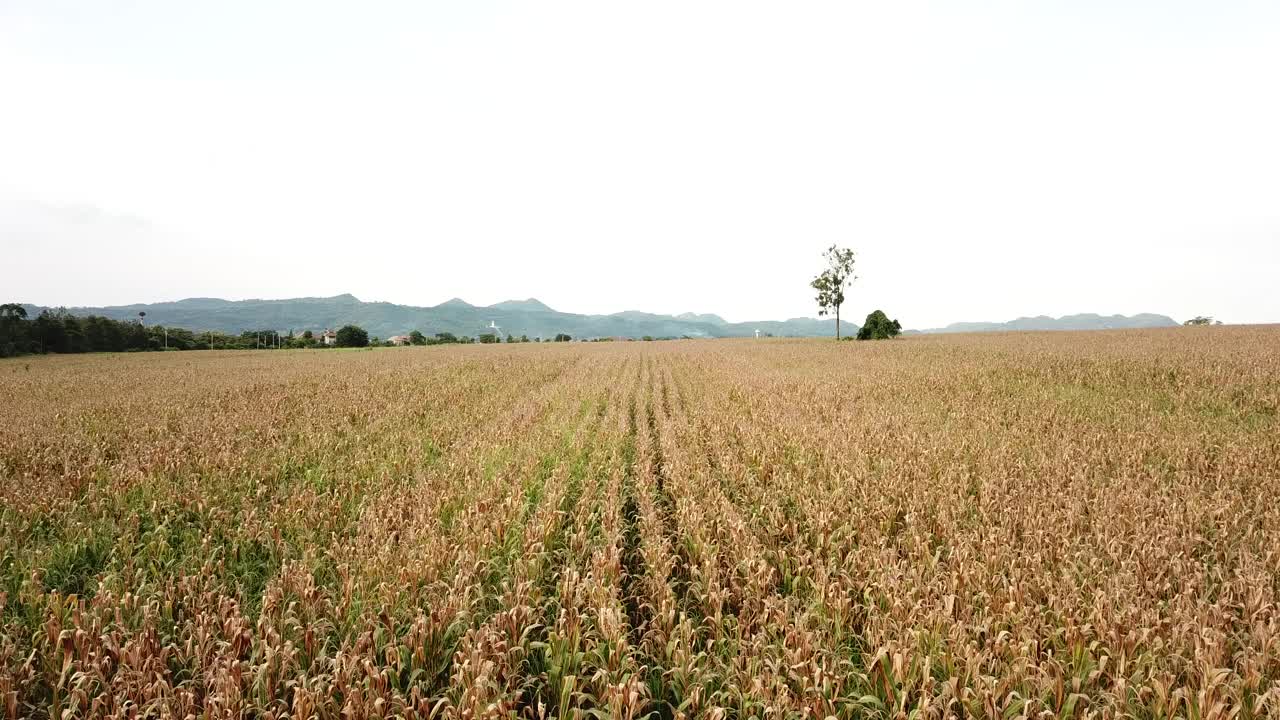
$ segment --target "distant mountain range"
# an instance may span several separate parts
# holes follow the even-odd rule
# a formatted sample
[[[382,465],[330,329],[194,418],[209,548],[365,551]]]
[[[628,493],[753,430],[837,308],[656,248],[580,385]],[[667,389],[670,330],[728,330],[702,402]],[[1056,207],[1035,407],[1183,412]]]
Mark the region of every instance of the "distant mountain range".
[[[75,315],[99,315],[119,320],[130,320],[145,312],[147,323],[236,334],[246,330],[317,331],[353,323],[382,338],[417,330],[429,335],[442,332],[473,336],[483,333],[492,321],[505,333],[548,338],[563,332],[577,338],[614,337],[751,337],[756,332],[782,337],[834,337],[836,323],[831,319],[793,318],[788,320],[729,323],[716,314],[683,313],[675,316],[632,311],[603,315],[586,315],[557,311],[536,299],[510,300],[482,308],[457,298],[427,308],[382,302],[363,302],[349,293],[332,297],[232,301],[214,298],[192,298],[170,302],[104,307],[68,308]],[[1019,318],[1005,323],[975,322],[955,323],[944,328],[908,332],[938,333],[1037,330],[1081,330],[1178,326],[1176,321],[1164,315],[1142,314],[1133,316],[1084,314],[1053,318],[1045,316]],[[846,321],[842,323],[843,334],[855,335],[859,325]],[[28,313],[33,316],[45,308],[27,304]]]
[[[214,298],[192,298],[171,302],[105,307],[79,307],[67,309],[77,315],[99,315],[118,320],[134,319],[145,311],[146,323],[237,334],[245,330],[316,331],[355,323],[373,335],[384,338],[417,329],[428,335],[444,332],[475,337],[485,332],[492,321],[506,334],[549,338],[564,332],[576,338],[615,337],[750,337],[757,331],[788,337],[835,336],[835,321],[801,318],[779,321],[730,323],[716,315],[687,313],[675,316],[629,311],[605,315],[588,315],[559,312],[536,299],[510,300],[481,308],[456,297],[433,307],[419,307],[380,302],[363,302],[349,293],[332,297],[231,301]],[[33,316],[44,308],[27,305],[27,311]],[[857,332],[857,325],[843,323],[844,331]]]
[[[926,333],[998,332],[1005,331],[1082,330],[1151,328],[1180,326],[1178,322],[1167,316],[1147,313],[1130,316],[1119,315],[1105,316],[1088,313],[1071,315],[1055,318],[1048,316],[1022,317],[1004,323],[984,322],[964,322],[954,323],[942,328],[926,329],[917,332]]]

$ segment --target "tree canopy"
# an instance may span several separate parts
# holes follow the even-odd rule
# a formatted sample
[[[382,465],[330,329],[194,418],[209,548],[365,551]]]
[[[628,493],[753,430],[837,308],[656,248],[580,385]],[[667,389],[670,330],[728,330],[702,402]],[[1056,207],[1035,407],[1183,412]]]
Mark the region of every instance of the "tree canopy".
[[[827,268],[811,281],[811,287],[817,291],[816,300],[819,307],[819,315],[835,314],[836,322],[836,337],[840,338],[840,308],[845,300],[844,289],[857,278],[854,274],[854,254],[852,250],[831,245],[824,253],[824,258],[827,262]]]
[[[336,334],[336,343],[338,347],[366,347],[369,343],[369,337],[367,332],[359,326],[353,325],[346,325],[339,329]]]
[[[889,339],[900,334],[902,325],[896,320],[892,320],[881,310],[876,310],[868,315],[857,335],[857,340],[872,340]]]
[[[1188,320],[1183,323],[1186,326],[1198,326],[1221,325],[1222,321],[1217,321],[1210,316],[1196,316],[1196,317]]]

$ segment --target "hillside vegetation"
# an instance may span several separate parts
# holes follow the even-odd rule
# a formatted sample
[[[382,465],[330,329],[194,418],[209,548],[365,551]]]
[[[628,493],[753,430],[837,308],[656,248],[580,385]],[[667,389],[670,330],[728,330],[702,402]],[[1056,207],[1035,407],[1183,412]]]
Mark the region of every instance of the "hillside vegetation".
[[[1006,322],[963,322],[953,323],[945,327],[921,331],[928,333],[943,333],[1021,331],[1124,329],[1133,329],[1171,327],[1176,327],[1180,324],[1166,315],[1143,313],[1131,316],[1117,315],[1105,316],[1091,313],[1064,316],[1056,318],[1048,316],[1022,317]]]
[[[549,339],[562,332],[577,338],[610,337],[753,337],[755,332],[782,337],[826,337],[835,335],[834,319],[797,318],[729,323],[716,314],[683,313],[675,316],[629,310],[607,315],[587,315],[557,311],[535,299],[503,301],[488,307],[475,306],[457,297],[433,307],[418,307],[382,302],[364,302],[349,294],[334,297],[231,301],[213,298],[196,298],[161,303],[70,309],[75,315],[94,315],[124,321],[137,321],[139,312],[146,312],[147,323],[187,329],[198,332],[211,331],[237,335],[248,330],[270,329],[281,333],[323,330],[353,324],[382,339],[416,329],[430,336],[444,331],[459,336],[477,336],[494,321],[506,333]],[[959,323],[929,332],[974,332],[1004,330],[1075,330],[1172,327],[1179,324],[1164,315],[1106,316],[1086,314],[1054,318],[1045,317],[1023,318],[1007,323]],[[860,327],[846,319],[844,323],[846,335],[856,335]],[[43,308],[27,304],[28,315],[34,319]]]
[[[815,337],[835,335],[834,322],[807,318],[729,324],[717,316],[687,314],[676,316],[630,311],[606,315],[586,315],[556,311],[535,299],[506,301],[480,308],[457,297],[433,307],[416,307],[383,302],[364,302],[349,294],[335,297],[232,301],[210,298],[197,298],[170,302],[94,308],[72,308],[77,315],[96,315],[121,320],[136,320],[139,312],[146,312],[148,323],[237,334],[247,329],[271,328],[282,333],[335,328],[350,324],[360,326],[373,335],[387,337],[417,329],[429,335],[446,332],[461,336],[474,336],[484,332],[491,322],[497,323],[504,333],[549,339],[562,332],[577,338],[606,337],[750,337],[757,331],[780,336]],[[34,318],[42,308],[27,305],[28,313]]]
[[[1274,717],[1280,706],[1280,327],[924,337],[869,343],[794,340],[465,346],[363,350],[61,356],[0,360],[0,713],[10,717],[656,717],[717,718]]]

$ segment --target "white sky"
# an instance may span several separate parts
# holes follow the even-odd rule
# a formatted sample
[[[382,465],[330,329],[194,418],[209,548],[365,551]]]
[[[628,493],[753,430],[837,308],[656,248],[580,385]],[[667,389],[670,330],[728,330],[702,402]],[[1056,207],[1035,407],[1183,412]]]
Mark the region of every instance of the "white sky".
[[[1280,2],[1090,0],[982,2],[525,2],[105,1],[0,0],[0,301],[96,306],[206,296],[245,298],[355,293],[359,298],[430,306],[456,295],[478,304],[534,296],[566,312],[717,312],[734,321],[816,315],[809,282],[831,242],[855,248],[861,267],[843,314],[856,320],[878,306],[910,327],[1071,312],[1211,314],[1232,323],[1280,320]]]

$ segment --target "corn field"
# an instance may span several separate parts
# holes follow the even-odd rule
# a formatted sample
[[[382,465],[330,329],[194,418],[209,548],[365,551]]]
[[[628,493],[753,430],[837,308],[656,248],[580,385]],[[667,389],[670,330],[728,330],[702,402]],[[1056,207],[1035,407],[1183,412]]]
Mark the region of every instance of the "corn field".
[[[229,352],[60,356],[0,361],[0,718],[1126,718],[1249,719],[1280,715],[1280,327],[908,337],[880,344],[801,340],[527,344],[339,351]]]

